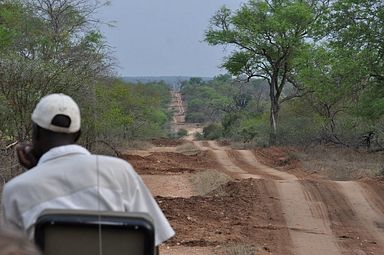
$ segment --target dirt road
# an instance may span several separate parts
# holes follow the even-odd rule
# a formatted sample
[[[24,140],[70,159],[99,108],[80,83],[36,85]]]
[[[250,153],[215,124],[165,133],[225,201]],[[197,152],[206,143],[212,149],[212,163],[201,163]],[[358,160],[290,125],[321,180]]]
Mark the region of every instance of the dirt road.
[[[142,176],[157,198],[160,205],[178,234],[162,247],[162,254],[296,254],[330,255],[347,254],[384,254],[384,182],[369,180],[357,182],[338,182],[327,180],[295,170],[288,171],[272,166],[266,166],[260,162],[260,154],[250,150],[235,150],[227,146],[220,146],[216,141],[192,141],[191,143],[203,152],[191,158],[177,156],[177,149],[169,149],[167,156],[169,165],[160,172],[146,171]],[[191,176],[199,174],[202,169],[210,169],[230,176],[231,181],[206,195],[197,195],[191,184]],[[179,115],[174,124],[176,129],[182,127],[189,131],[189,141],[193,138],[192,133],[200,129],[195,125],[185,125],[183,116],[184,112],[179,95],[174,100],[175,113]],[[152,148],[152,154],[160,163],[165,159]],[[174,171],[178,167],[185,170]],[[144,161],[141,165],[149,166]],[[145,173],[153,174],[146,177]],[[184,169],[196,169],[188,171]],[[136,168],[140,169],[139,163]]]

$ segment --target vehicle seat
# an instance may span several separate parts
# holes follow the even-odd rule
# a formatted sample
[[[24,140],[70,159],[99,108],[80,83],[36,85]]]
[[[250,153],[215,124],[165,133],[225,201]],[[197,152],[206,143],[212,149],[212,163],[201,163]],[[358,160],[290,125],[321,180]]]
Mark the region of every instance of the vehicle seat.
[[[42,251],[43,255],[117,255],[121,254],[130,255],[155,255],[154,228],[150,215],[143,213],[103,212],[80,210],[45,210],[37,219],[35,227],[35,242]]]

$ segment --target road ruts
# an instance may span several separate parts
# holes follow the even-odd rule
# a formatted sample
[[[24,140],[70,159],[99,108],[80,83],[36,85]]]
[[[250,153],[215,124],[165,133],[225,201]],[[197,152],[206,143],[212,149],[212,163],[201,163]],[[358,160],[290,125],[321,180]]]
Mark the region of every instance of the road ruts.
[[[244,172],[249,172],[249,167],[254,167],[252,174],[256,174],[262,178],[272,179],[275,186],[278,192],[282,212],[286,222],[292,242],[292,249],[294,254],[306,255],[311,254],[316,255],[331,254],[335,255],[342,254],[339,249],[336,239],[331,229],[331,224],[327,213],[322,204],[317,201],[313,200],[311,196],[306,192],[296,176],[286,173],[277,170],[266,166],[257,161],[252,152],[241,150],[235,152],[242,157],[236,160],[227,156],[231,153],[225,150],[214,141],[208,141],[208,143],[200,143],[199,145],[212,150],[217,157],[219,162],[228,165],[230,160],[232,165],[236,166]],[[237,162],[242,160],[242,163]],[[243,174],[244,178],[247,175]]]
[[[321,180],[302,180],[301,183],[311,195],[313,200],[324,204],[331,221],[331,228],[334,233],[334,235],[338,237],[338,243],[344,255],[381,254],[376,252],[382,249],[377,243],[372,231],[366,228],[365,224],[361,219],[357,213],[353,210],[353,206],[349,200],[344,194],[342,186],[337,182]]]
[[[247,150],[232,150],[228,147],[222,147],[213,141],[195,142],[196,146],[204,150],[210,150],[215,154],[218,161],[229,175],[247,179],[247,174],[267,180],[274,185],[277,190],[283,216],[289,231],[292,247],[288,248],[293,254],[304,255],[329,255],[357,255],[384,254],[384,187],[372,184],[357,182],[338,182],[313,178],[298,178],[294,175],[266,166],[260,163],[252,152]]]
[[[281,204],[294,247],[295,254],[342,254],[338,245],[337,239],[334,234],[331,228],[331,224],[326,207],[323,201],[315,200],[311,193],[300,183],[298,178],[294,175],[271,168],[260,163],[252,152],[248,150],[238,150],[239,154],[242,156],[242,160],[253,166],[256,171],[264,173],[271,176],[275,179],[275,184],[278,190]]]
[[[373,237],[375,241],[380,246],[381,250],[379,254],[384,254],[384,213],[382,210],[384,204],[377,204],[367,191],[361,184],[356,182],[349,181],[347,182],[336,182],[340,185],[345,197],[347,198],[352,206],[353,211],[359,220],[365,228]]]
[[[217,143],[213,141],[210,141],[206,142],[195,142],[196,146],[205,150],[211,150],[214,155],[219,163],[229,175],[235,178],[248,178],[261,179],[260,175],[250,173],[244,170],[233,162],[228,156],[226,151],[226,147],[222,147],[217,144]]]

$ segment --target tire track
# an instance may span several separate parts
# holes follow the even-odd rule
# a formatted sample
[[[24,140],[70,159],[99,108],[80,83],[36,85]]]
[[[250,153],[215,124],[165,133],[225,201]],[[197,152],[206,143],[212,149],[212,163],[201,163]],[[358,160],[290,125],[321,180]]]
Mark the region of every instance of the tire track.
[[[273,179],[282,180],[298,180],[298,178],[294,175],[286,173],[264,165],[259,162],[251,151],[247,150],[239,150],[238,152],[240,153],[243,160],[254,169],[255,169],[264,173],[268,176]]]
[[[248,178],[261,179],[261,176],[255,174],[251,174],[241,168],[232,162],[232,161],[228,156],[226,150],[223,149],[226,147],[220,147],[216,142],[212,141],[208,141],[207,143],[203,142],[202,146],[208,146],[208,150],[209,148],[213,153],[217,161],[224,169],[231,176],[235,178],[240,178],[244,179]]]
[[[331,229],[331,225],[327,212],[323,203],[314,200],[310,193],[304,189],[295,176],[270,168],[259,163],[254,157],[250,157],[251,151],[246,152],[239,152],[242,156],[242,161],[246,161],[258,171],[261,171],[270,176],[278,177],[283,180],[275,180],[274,182],[278,192],[280,200],[282,212],[286,222],[292,242],[294,254],[307,255],[307,254],[318,255],[329,254],[336,255],[341,254],[336,240]],[[212,141],[207,143],[214,151],[218,157],[226,156],[217,152],[222,152],[217,144]]]
[[[208,142],[207,140],[207,145],[210,149],[215,150],[224,150],[227,148],[225,147],[219,146],[216,141],[209,140]]]
[[[303,255],[308,254],[317,255],[330,254],[334,255],[341,254],[335,238],[330,227],[331,224],[323,204],[313,200],[311,194],[304,190],[299,182],[290,180],[291,181],[277,181],[277,186],[280,196],[283,210],[287,225],[290,230],[290,234],[293,241],[294,248],[297,254]]]
[[[259,176],[265,179],[279,180],[283,180],[280,177],[273,175],[267,171],[263,171],[263,170],[256,167],[250,163],[247,159],[248,154],[247,156],[243,154],[250,151],[230,150],[226,151],[226,152],[231,161],[242,169],[251,174],[254,174]]]
[[[232,172],[241,173],[244,179],[247,173],[256,174],[262,178],[268,180],[275,187],[279,201],[279,209],[288,229],[292,244],[292,254],[310,254],[317,255],[328,254],[332,255],[343,254],[361,255],[366,254],[381,254],[384,249],[384,201],[383,197],[384,188],[376,183],[340,182],[317,180],[312,178],[306,179],[298,178],[294,175],[266,166],[260,163],[252,152],[247,150],[231,150],[220,146],[212,140],[199,144],[206,149],[211,150],[216,156],[218,162],[231,168],[241,169]]]
[[[372,235],[375,239],[379,246],[384,250],[384,213],[369,195],[362,185],[356,182],[346,181],[348,182],[337,182],[340,186],[345,196],[349,201],[355,214],[365,227]]]
[[[323,204],[329,216],[333,233],[337,236],[339,246],[342,248],[343,254],[351,254],[355,255],[366,254],[376,254],[378,247],[375,240],[370,231],[366,229],[364,225],[356,214],[351,208],[353,208],[349,201],[344,195],[340,187],[337,183],[329,181],[321,181],[307,180],[301,182],[305,189],[309,191],[313,200]]]

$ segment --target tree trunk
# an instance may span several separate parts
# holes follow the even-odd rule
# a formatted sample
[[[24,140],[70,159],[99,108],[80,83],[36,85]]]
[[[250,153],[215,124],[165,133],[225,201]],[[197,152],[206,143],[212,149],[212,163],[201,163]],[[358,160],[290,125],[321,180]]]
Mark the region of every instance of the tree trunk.
[[[272,78],[270,84],[270,99],[271,103],[270,116],[270,128],[269,145],[271,146],[276,144],[277,140],[277,120],[280,106],[278,96],[274,88],[278,88],[277,84],[278,82],[278,76],[276,73]]]
[[[269,145],[271,146],[276,144],[277,140],[277,121],[279,109],[279,105],[277,100],[275,98],[273,101],[271,97],[271,103],[270,122],[270,130]]]

